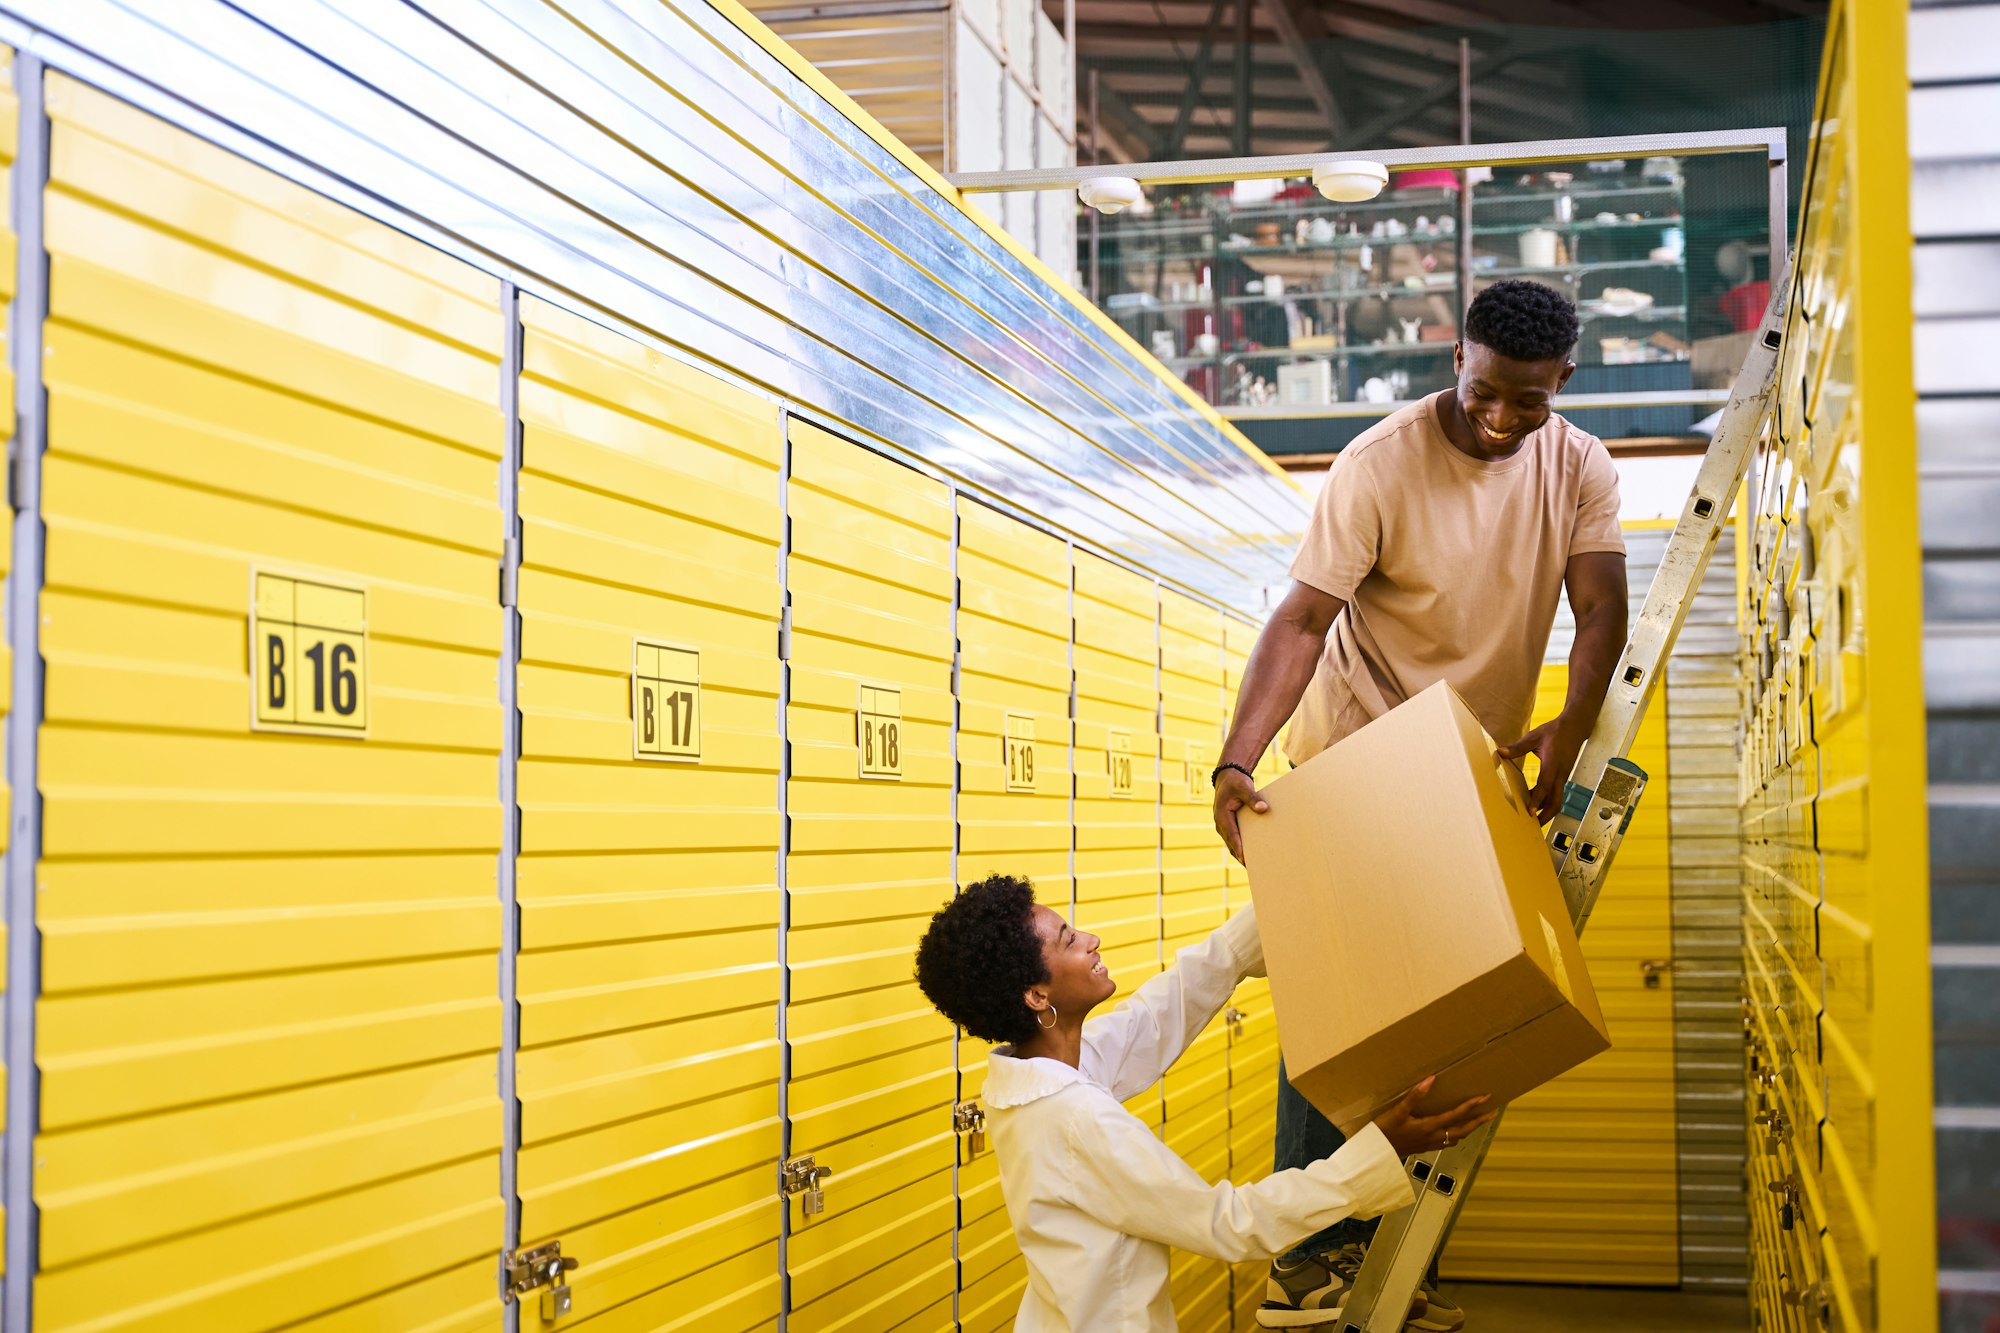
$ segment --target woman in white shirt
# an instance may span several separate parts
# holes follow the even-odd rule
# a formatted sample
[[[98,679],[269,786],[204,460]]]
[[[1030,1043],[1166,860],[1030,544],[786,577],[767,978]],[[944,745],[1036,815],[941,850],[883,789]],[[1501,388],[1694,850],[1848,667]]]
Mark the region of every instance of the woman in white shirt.
[[[1428,1082],[1325,1160],[1244,1186],[1206,1182],[1121,1104],[1156,1082],[1222,1007],[1242,978],[1264,973],[1253,908],[1239,913],[1106,1016],[1088,1017],[1115,989],[1093,935],[1073,929],[1056,911],[1035,903],[1027,880],[995,875],[971,886],[935,915],[917,951],[917,980],[936,1008],[975,1037],[1006,1044],[992,1052],[982,1095],[1009,1214],[1030,1274],[1016,1333],[1173,1333],[1176,1327],[1169,1289],[1169,1246],[1230,1263],[1271,1258],[1346,1216],[1375,1216],[1413,1201],[1402,1159],[1462,1138],[1492,1118],[1481,1097],[1433,1118],[1412,1114]]]

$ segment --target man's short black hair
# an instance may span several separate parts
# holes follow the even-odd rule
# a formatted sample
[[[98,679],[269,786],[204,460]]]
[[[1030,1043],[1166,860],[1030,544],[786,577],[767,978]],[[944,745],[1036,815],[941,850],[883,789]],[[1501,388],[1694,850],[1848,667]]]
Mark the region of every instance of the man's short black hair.
[[[1511,360],[1534,363],[1567,358],[1579,339],[1580,326],[1575,306],[1554,288],[1528,280],[1507,280],[1493,284],[1479,293],[1466,311],[1463,337]]]
[[[915,973],[922,993],[948,1019],[979,1039],[995,1043],[1019,1043],[1032,1037],[1038,1023],[1022,996],[1032,986],[1050,980],[1040,940],[1031,922],[1035,895],[1028,879],[995,874],[962,889],[957,897],[934,915],[917,949]]]

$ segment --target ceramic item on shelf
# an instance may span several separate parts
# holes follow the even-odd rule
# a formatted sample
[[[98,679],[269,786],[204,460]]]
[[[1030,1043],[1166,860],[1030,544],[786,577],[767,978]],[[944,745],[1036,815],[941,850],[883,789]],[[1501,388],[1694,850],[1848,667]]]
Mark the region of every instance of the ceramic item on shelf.
[[[1379,376],[1368,379],[1361,388],[1360,397],[1362,401],[1373,402],[1388,402],[1394,400],[1394,391],[1386,380]]]
[[[1284,280],[1281,275],[1271,274],[1264,280],[1263,289],[1267,296],[1274,299],[1281,297],[1285,289]]]
[[[1553,202],[1554,210],[1554,218],[1556,222],[1566,224],[1574,221],[1575,211],[1575,200],[1572,196],[1565,192],[1557,195]]]
[[[1196,336],[1194,344],[1195,355],[1206,357],[1214,355],[1219,349],[1219,338],[1215,333],[1205,332]]]
[[[1456,230],[1456,218],[1450,215],[1445,215],[1438,221],[1438,228],[1444,234],[1454,234]]]
[[[1173,333],[1168,330],[1157,330],[1151,334],[1151,348],[1153,355],[1163,361],[1174,359],[1177,355],[1177,347]]]
[[[1522,267],[1541,269],[1551,268],[1556,264],[1559,238],[1555,231],[1544,228],[1536,228],[1522,234],[1519,241]]]
[[[1404,343],[1415,343],[1420,341],[1424,322],[1422,318],[1399,318]]]
[[[1599,296],[1595,304],[1605,315],[1616,316],[1635,314],[1652,306],[1655,300],[1651,294],[1627,288],[1617,287],[1607,287]]]
[[[1600,225],[1615,225],[1620,220],[1615,212],[1605,211],[1595,215],[1594,221]]]

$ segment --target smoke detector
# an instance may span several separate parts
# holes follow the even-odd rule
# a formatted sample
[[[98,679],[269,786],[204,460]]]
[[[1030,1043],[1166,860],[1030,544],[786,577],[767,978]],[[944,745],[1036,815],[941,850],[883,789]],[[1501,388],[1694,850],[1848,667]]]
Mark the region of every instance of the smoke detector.
[[[1136,179],[1125,177],[1102,177],[1087,180],[1079,186],[1078,195],[1083,204],[1103,214],[1114,215],[1139,202],[1143,197],[1142,187]]]
[[[1351,160],[1324,164],[1315,168],[1312,177],[1315,188],[1328,199],[1344,203],[1359,202],[1375,198],[1387,184],[1388,170],[1383,164],[1367,160]]]

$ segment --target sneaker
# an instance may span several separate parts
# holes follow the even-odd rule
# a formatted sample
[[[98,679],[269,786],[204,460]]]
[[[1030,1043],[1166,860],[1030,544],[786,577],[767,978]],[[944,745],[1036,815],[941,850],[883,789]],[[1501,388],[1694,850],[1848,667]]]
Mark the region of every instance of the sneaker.
[[[1426,1307],[1423,1313],[1415,1315],[1406,1327],[1432,1333],[1456,1333],[1465,1326],[1466,1320],[1462,1309],[1439,1293],[1433,1284],[1425,1282],[1419,1288]]]
[[[1308,1256],[1295,1262],[1274,1261],[1267,1280],[1267,1297],[1256,1318],[1260,1327],[1285,1329],[1329,1326],[1339,1319],[1349,1287],[1365,1259],[1365,1250],[1360,1245],[1350,1245],[1336,1252]],[[1426,1310],[1426,1302],[1421,1295],[1413,1300],[1411,1311],[1413,1318]]]

